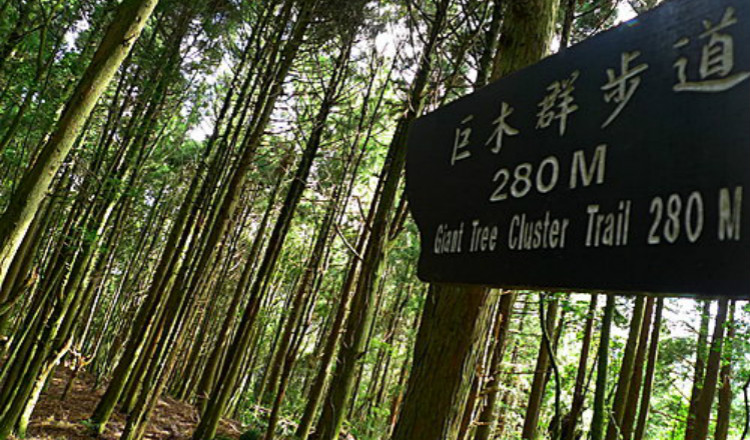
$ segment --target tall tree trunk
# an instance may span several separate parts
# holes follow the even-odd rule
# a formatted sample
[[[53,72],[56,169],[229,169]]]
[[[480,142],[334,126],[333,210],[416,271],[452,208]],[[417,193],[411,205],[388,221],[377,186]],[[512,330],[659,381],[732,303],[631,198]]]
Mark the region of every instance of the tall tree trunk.
[[[621,437],[627,440],[631,439],[637,411],[638,407],[638,403],[646,358],[649,332],[650,331],[655,299],[649,296],[646,301],[645,311],[643,317],[633,371],[631,378],[621,426]]]
[[[586,375],[593,331],[593,326],[598,300],[598,295],[593,294],[590,300],[589,307],[584,326],[582,343],[575,383],[573,396],[570,410],[564,418],[562,422],[561,440],[573,440],[575,436],[577,424],[585,402],[584,388],[586,384]]]
[[[384,181],[383,190],[379,199],[374,200],[371,209],[374,214],[355,290],[352,298],[351,309],[344,332],[334,374],[323,407],[323,411],[317,424],[316,437],[321,440],[330,440],[338,437],[348,407],[351,401],[355,378],[360,359],[366,350],[368,337],[373,320],[379,284],[382,277],[383,263],[388,246],[389,214],[394,201],[404,163],[403,144],[405,139],[406,123],[403,118],[397,126],[381,176]]]
[[[436,440],[455,438],[458,432],[461,416],[468,394],[466,384],[473,375],[478,351],[475,346],[481,338],[490,321],[489,307],[485,303],[491,299],[483,287],[433,285],[427,299],[415,345],[412,371],[405,394],[404,401],[392,439],[397,440],[415,439]],[[447,364],[446,358],[454,360]],[[428,383],[432,386],[421,386]],[[443,368],[448,364],[451,368]]]
[[[705,372],[705,365],[708,354],[707,350],[708,344],[708,336],[711,313],[710,308],[711,302],[704,299],[701,316],[701,320],[696,347],[696,357],[693,381],[693,385],[691,393],[687,419],[687,424],[685,430],[685,440],[693,440],[694,427],[697,408],[697,403],[703,384]]]
[[[492,70],[492,64],[497,50],[499,33],[503,19],[503,14],[504,0],[494,0],[491,21],[488,29],[485,35],[484,47],[482,49],[482,53],[478,62],[477,75],[477,79],[475,85],[476,90],[486,85]]]
[[[546,321],[542,324],[547,328],[542,330],[543,335],[540,339],[540,344],[530,393],[526,410],[521,438],[525,440],[535,440],[537,437],[537,431],[545,389],[549,375],[550,361],[554,353],[551,353],[545,340],[546,336],[555,334],[555,324],[557,317],[557,312],[559,303],[556,298],[548,306]],[[540,308],[545,306],[540,304]]]
[[[645,298],[642,296],[638,296],[635,301],[632,317],[630,323],[630,328],[620,369],[616,391],[612,406],[612,414],[608,421],[607,433],[606,440],[615,440],[620,438],[621,429],[629,390],[635,365],[635,359],[638,347],[645,309]]]
[[[276,182],[271,192],[266,210],[256,231],[252,246],[246,258],[240,279],[236,286],[229,306],[221,327],[214,347],[208,359],[197,388],[197,401],[199,410],[202,414],[206,410],[206,406],[211,391],[215,385],[216,375],[222,365],[222,361],[230,338],[232,329],[236,316],[252,278],[254,262],[260,252],[266,233],[267,225],[276,204],[276,199],[281,186],[284,171],[280,168]]]
[[[72,147],[82,125],[92,111],[93,107],[136,40],[157,1],[132,0],[122,4],[114,20],[58,123],[58,127],[38,157],[33,167],[24,177],[18,189],[11,198],[11,204],[0,220],[0,281],[4,277],[50,184],[65,157]],[[81,287],[95,244],[89,242],[76,258],[70,277],[65,284],[64,291],[43,331],[40,346],[35,349],[34,359],[25,359],[24,381],[14,386],[6,382],[4,388],[4,415],[0,425],[0,438],[5,439],[16,425],[20,435],[25,434],[26,424],[47,376],[70,346],[70,332],[72,321],[66,318],[70,309],[76,310],[82,299],[82,295],[76,293]],[[105,208],[91,217],[93,222],[99,222],[95,230],[99,231],[112,209]]]
[[[549,54],[550,46],[554,34],[559,5],[557,1],[537,0],[505,0],[506,9],[499,40],[497,53],[493,61],[493,68],[491,76],[492,81],[496,80],[534,63]]]
[[[369,235],[355,292],[352,299],[352,306],[345,332],[342,338],[342,346],[337,359],[336,367],[318,424],[317,435],[318,440],[334,440],[338,438],[344,419],[345,412],[352,398],[355,373],[366,348],[367,336],[373,321],[374,307],[385,259],[391,240],[389,234],[392,224],[390,218],[397,194],[406,157],[405,143],[410,123],[422,113],[423,99],[431,66],[431,59],[438,42],[438,38],[445,23],[450,0],[440,0],[425,46],[420,57],[420,61],[410,93],[406,113],[399,121],[389,147],[388,153],[381,174],[383,181],[383,189],[379,199],[374,201],[371,210],[375,212]]]
[[[132,376],[146,344],[153,335],[153,329],[161,314],[165,300],[163,293],[167,288],[180,264],[181,253],[190,241],[192,229],[191,224],[197,214],[199,204],[207,190],[208,183],[205,174],[211,174],[220,160],[220,154],[214,154],[214,149],[219,141],[222,125],[226,119],[232,103],[236,85],[246,58],[244,51],[238,71],[226,95],[213,132],[207,143],[197,170],[192,179],[179,211],[172,225],[165,245],[151,281],[146,298],[135,318],[133,327],[134,333],[130,335],[125,350],[112,374],[112,378],[105,392],[99,401],[89,421],[98,433],[102,433],[117,403],[121,399],[124,390],[129,389],[129,383],[133,382]]]
[[[733,344],[736,333],[735,320],[735,314],[736,302],[731,300],[728,322],[728,330],[727,341],[724,347],[724,353],[720,373],[721,386],[719,392],[718,405],[714,440],[727,440],[730,424],[731,409],[733,396],[731,383],[732,375]]]
[[[49,206],[43,211],[47,211],[45,216],[40,216],[35,218],[30,228],[29,232],[25,237],[21,246],[0,289],[0,339],[11,336],[5,333],[11,310],[19,300],[26,289],[22,286],[29,281],[26,279],[37,247],[41,238],[42,233],[47,222],[42,220],[49,220],[51,206]]]
[[[57,171],[73,145],[84,123],[88,118],[94,106],[127,55],[140,34],[158,0],[128,0],[121,4],[115,17],[100,44],[92,60],[59,119],[57,127],[37,158],[32,168],[25,174],[18,187],[11,197],[8,207],[0,218],[0,284],[4,278],[10,265]],[[7,438],[8,428],[0,428],[0,438]]]
[[[350,256],[344,281],[340,290],[340,295],[338,299],[338,307],[331,326],[313,382],[308,393],[308,398],[295,435],[301,440],[306,440],[312,427],[316,413],[323,395],[326,382],[328,378],[328,371],[335,355],[339,339],[343,329],[349,306],[351,293],[355,282],[359,263],[359,256],[366,243],[368,229],[363,227],[360,234],[360,239],[354,252]],[[367,224],[375,212],[371,212],[368,216]]]
[[[495,408],[499,390],[500,380],[500,366],[502,362],[507,345],[509,334],[511,320],[510,320],[517,295],[515,292],[505,292],[500,299],[499,306],[499,322],[496,324],[497,328],[494,336],[495,340],[488,371],[489,378],[485,385],[485,392],[487,393],[485,405],[480,413],[474,440],[488,440],[492,431],[493,425],[495,418]]]
[[[610,337],[612,321],[615,310],[615,295],[608,295],[601,326],[600,340],[598,354],[597,377],[592,420],[591,425],[591,440],[602,440],[604,437],[604,429],[607,419],[606,399]]]
[[[238,379],[243,356],[250,344],[254,324],[269,280],[269,276],[276,262],[294,210],[304,188],[307,171],[299,182],[296,178],[287,194],[284,207],[278,219],[250,292],[250,300],[232,344],[218,381],[212,393],[207,409],[193,435],[193,440],[208,440],[213,439],[220,419],[233,392]],[[253,132],[247,141],[247,145],[230,184],[230,189],[244,183],[253,153],[260,143],[283,81],[291,67],[305,34],[318,0],[304,0],[301,5],[301,9],[291,37],[284,48],[281,65],[269,79],[271,88],[268,101]],[[237,202],[231,194],[226,197],[221,209],[229,214],[234,208]],[[305,157],[302,162],[312,161],[313,157]],[[302,163],[297,170],[303,170]]]
[[[481,367],[482,364],[481,359],[477,361],[478,366],[475,369],[469,390],[467,400],[460,423],[457,435],[457,440],[464,440],[467,436],[470,427],[472,423],[479,395],[480,387],[484,373]]]
[[[281,368],[269,377],[270,388],[276,392],[270,421],[266,433],[265,440],[272,440],[281,404],[296,355],[296,350],[301,341],[302,335],[300,330],[295,333],[304,317],[305,303],[316,272],[324,253],[330,230],[330,226],[335,216],[335,208],[331,206],[326,224],[321,230],[310,258],[310,267],[304,271],[291,307],[288,321],[281,338],[280,345],[277,349],[279,356],[275,364]],[[299,167],[289,191],[295,195],[294,200],[286,199],[282,214],[288,206],[291,210],[288,216],[279,216],[288,223],[285,228],[288,232],[294,210],[300,199],[314,158],[320,146],[329,115],[335,102],[352,46],[354,34],[344,37],[343,45],[330,79],[320,108],[315,120],[315,124]],[[282,243],[286,234],[279,236]],[[300,189],[294,186],[300,184]]]
[[[704,381],[696,405],[694,440],[706,440],[708,433],[710,422],[710,417],[717,385],[722,355],[726,321],[729,305],[729,299],[724,298],[719,301],[717,314],[714,323],[714,330],[709,354],[706,366],[706,372]]]
[[[563,24],[561,32],[560,41],[560,45],[561,49],[565,49],[569,46],[575,15],[576,0],[564,0],[565,4],[564,13]]]
[[[276,350],[276,354],[270,366],[271,372],[265,386],[267,392],[275,392],[281,371],[289,356],[289,349],[294,331],[303,315],[307,297],[313,281],[313,277],[322,258],[330,231],[329,227],[335,216],[335,208],[331,206],[325,221],[328,225],[321,228],[308,263],[310,265],[302,274],[296,294],[289,309],[289,315]],[[301,163],[290,192],[293,190],[296,182],[306,183],[313,157],[317,154],[327,122],[328,117],[335,103],[342,77],[349,55],[352,42],[351,37],[346,37],[341,50],[325,92],[321,106],[315,118],[314,127]],[[268,393],[261,393],[261,403],[270,404],[273,400]],[[292,202],[296,205],[300,198]],[[291,222],[291,215],[287,221]]]
[[[308,393],[304,410],[295,433],[299,440],[306,440],[311,429],[322,398],[325,391],[325,387],[329,374],[330,366],[333,361],[348,311],[352,291],[356,281],[362,253],[369,237],[369,227],[375,212],[370,210],[361,228],[355,249],[351,249],[337,303],[336,313],[328,323],[321,328],[320,337],[317,347],[322,347],[322,352],[318,366]],[[378,116],[393,69],[393,65],[389,70],[385,86],[381,88],[371,117],[368,118],[368,111],[372,90],[375,80],[376,68],[373,61],[372,69],[373,73],[363,100],[357,132],[352,143],[352,150],[360,149],[350,178],[347,184],[347,191],[343,201],[345,206],[351,197],[358,171],[365,153],[366,147],[373,135],[374,120]],[[379,198],[382,191],[383,180],[379,178],[377,186],[374,191],[374,198]],[[341,219],[341,213],[339,213],[338,224]],[[322,342],[327,332],[328,337]],[[360,139],[365,132],[364,139]],[[366,127],[369,119],[370,125]],[[331,329],[326,332],[327,327]]]
[[[456,428],[455,411],[459,414],[465,403],[467,388],[466,377],[473,369],[477,354],[469,346],[461,347],[477,338],[475,332],[480,334],[487,331],[482,321],[476,319],[486,314],[485,308],[489,302],[490,292],[485,288],[458,286],[435,286],[431,291],[432,300],[440,304],[451,304],[453,298],[459,297],[462,302],[453,307],[437,307],[426,314],[421,322],[414,353],[414,364],[399,419],[393,433],[392,440],[410,440],[414,439],[435,440],[452,437]],[[554,31],[558,5],[556,1],[536,0],[512,0],[508,4],[493,69],[492,80],[497,79],[537,61],[547,54]],[[447,340],[441,337],[444,333],[438,330],[443,322],[454,322],[457,326]],[[438,360],[446,352],[454,353],[450,364]],[[442,393],[435,385],[440,382]]]
[[[664,304],[664,299],[660,297],[657,301],[652,331],[648,358],[648,362],[645,375],[638,419],[634,436],[634,440],[642,440],[647,426],[648,414],[650,409],[652,388],[658,353],[658,348]]]

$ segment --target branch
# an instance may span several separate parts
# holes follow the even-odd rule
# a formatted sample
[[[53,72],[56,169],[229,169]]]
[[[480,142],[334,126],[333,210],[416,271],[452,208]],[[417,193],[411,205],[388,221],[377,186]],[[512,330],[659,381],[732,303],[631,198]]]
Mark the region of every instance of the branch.
[[[342,232],[338,224],[335,224],[335,230],[342,240],[345,245],[348,249],[359,261],[363,261],[363,258],[352,245],[351,245]]]

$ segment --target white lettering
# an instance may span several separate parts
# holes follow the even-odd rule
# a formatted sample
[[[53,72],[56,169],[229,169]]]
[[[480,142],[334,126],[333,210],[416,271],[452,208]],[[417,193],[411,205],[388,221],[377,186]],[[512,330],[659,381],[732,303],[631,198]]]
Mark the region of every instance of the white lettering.
[[[602,144],[596,148],[593,159],[587,167],[584,150],[579,150],[574,153],[571,169],[570,184],[570,189],[575,189],[578,187],[579,173],[581,180],[582,187],[589,187],[594,181],[596,177],[596,185],[604,184],[606,165],[607,144]]]
[[[742,199],[743,187],[734,187],[734,198],[733,202],[729,188],[721,188],[719,196],[719,228],[718,235],[720,241],[739,241],[741,236],[741,219]]]
[[[565,218],[560,219],[552,218],[551,214],[548,210],[542,218],[534,220],[528,220],[526,214],[514,215],[511,221],[508,234],[508,246],[510,250],[560,249],[565,247],[567,230],[570,223],[569,219]]]
[[[585,247],[598,247],[603,246],[607,247],[626,246],[628,242],[629,226],[632,201],[628,200],[618,202],[616,211],[607,213],[600,211],[601,205],[588,205],[587,210],[588,218]]]
[[[469,252],[479,252],[494,251],[496,247],[498,235],[498,230],[497,226],[481,226],[479,220],[474,220],[472,223],[472,229]]]
[[[450,229],[447,224],[440,225],[437,230],[436,233],[433,250],[436,255],[455,253],[459,253],[462,252],[461,247],[464,228],[464,224],[462,221],[456,229]]]

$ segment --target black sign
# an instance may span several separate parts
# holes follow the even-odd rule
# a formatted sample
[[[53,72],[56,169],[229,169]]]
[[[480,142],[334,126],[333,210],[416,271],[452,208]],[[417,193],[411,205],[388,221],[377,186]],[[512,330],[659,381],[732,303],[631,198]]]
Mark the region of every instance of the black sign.
[[[750,296],[750,4],[747,0],[684,0],[668,2],[644,15],[486,87],[416,121],[410,132],[407,168],[407,189],[411,207],[422,237],[419,276],[425,281],[510,287],[744,297]]]

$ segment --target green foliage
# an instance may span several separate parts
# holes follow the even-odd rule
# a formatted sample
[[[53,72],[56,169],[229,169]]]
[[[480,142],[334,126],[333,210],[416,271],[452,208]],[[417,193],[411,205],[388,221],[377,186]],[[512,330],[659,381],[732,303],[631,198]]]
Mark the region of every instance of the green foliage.
[[[240,436],[239,440],[260,440],[262,435],[261,431],[255,429],[251,429],[251,430],[246,431]]]

